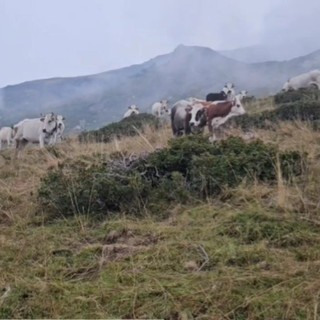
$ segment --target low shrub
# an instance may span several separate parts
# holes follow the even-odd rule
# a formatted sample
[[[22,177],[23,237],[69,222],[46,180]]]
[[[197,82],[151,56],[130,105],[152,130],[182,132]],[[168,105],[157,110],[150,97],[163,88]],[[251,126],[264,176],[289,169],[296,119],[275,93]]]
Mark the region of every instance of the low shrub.
[[[289,92],[280,92],[275,95],[274,98],[276,105],[281,105],[285,103],[300,102],[320,101],[320,92],[318,89],[314,88],[300,88],[302,89],[287,91]]]
[[[147,113],[142,113],[137,115],[135,114],[129,117],[125,118],[118,122],[110,124],[100,129],[81,133],[79,136],[79,142],[102,142],[106,143],[111,141],[114,137],[119,138],[122,136],[134,136],[138,134],[137,129],[143,132],[145,126],[148,125],[154,128],[159,128],[160,124],[158,119],[152,115]]]
[[[260,141],[246,143],[242,139],[233,137],[213,145],[205,138],[200,135],[171,140],[168,147],[131,161],[119,161],[119,154],[115,154],[110,161],[87,166],[87,162],[80,161],[62,164],[56,169],[51,170],[42,180],[38,194],[41,205],[55,215],[92,214],[106,214],[110,212],[124,212],[135,215],[140,215],[146,209],[163,217],[171,203],[185,203],[192,199],[201,199],[219,194],[223,188],[234,187],[246,178],[249,180],[255,178],[262,181],[271,182],[277,178],[276,163],[279,159],[283,177],[287,179],[301,174],[303,167],[303,157],[297,152],[280,153],[274,146],[267,145]]]
[[[317,236],[320,229],[319,227],[308,222],[293,218],[287,219],[277,216],[270,216],[265,214],[255,213],[244,213],[232,216],[219,231],[220,235],[236,238],[240,243],[247,244],[267,240],[268,244],[271,246],[283,248],[292,247],[297,247],[320,242]]]
[[[293,121],[297,120],[306,121],[310,121],[312,122],[320,119],[320,102],[313,101],[307,102],[301,102],[292,102],[283,104],[276,109],[269,111],[265,111],[258,114],[250,115],[247,114],[240,116],[232,118],[229,124],[234,125],[240,127],[245,130],[253,128],[264,129],[268,129],[272,128],[276,125],[281,121]]]

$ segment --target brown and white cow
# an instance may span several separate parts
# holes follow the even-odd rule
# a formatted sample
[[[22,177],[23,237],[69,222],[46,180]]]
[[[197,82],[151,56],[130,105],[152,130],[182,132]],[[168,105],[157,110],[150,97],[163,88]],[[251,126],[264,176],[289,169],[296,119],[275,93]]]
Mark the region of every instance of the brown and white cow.
[[[246,112],[244,108],[241,103],[241,96],[237,95],[232,101],[217,102],[200,102],[194,105],[186,111],[192,116],[189,123],[191,130],[194,128],[203,128],[207,125],[213,141],[217,139],[216,134],[220,132],[219,127],[227,121],[231,117],[245,114]]]

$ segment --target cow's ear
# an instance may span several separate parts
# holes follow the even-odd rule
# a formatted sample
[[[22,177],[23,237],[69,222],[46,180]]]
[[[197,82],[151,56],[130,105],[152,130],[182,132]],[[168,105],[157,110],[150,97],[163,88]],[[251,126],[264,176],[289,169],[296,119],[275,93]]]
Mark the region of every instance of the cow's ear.
[[[131,109],[131,106],[128,106],[128,109]]]
[[[62,117],[62,120],[65,120],[65,117]]]
[[[41,121],[43,122],[45,118],[43,117],[41,117],[40,120]]]

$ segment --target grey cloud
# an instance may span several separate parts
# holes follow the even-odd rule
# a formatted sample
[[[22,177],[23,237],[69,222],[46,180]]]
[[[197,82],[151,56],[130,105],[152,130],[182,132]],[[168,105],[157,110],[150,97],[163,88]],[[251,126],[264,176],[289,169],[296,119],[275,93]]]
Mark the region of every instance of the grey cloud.
[[[0,0],[0,41],[2,49],[0,63],[0,87],[28,80],[60,76],[73,76],[96,73],[142,62],[160,54],[170,52],[179,44],[207,46],[217,50],[236,48],[259,44],[278,46],[283,56],[295,55],[320,48],[318,38],[320,29],[318,15],[320,8],[320,0],[261,0],[257,1],[247,0],[238,1],[234,0],[215,1],[211,0],[103,0]]]

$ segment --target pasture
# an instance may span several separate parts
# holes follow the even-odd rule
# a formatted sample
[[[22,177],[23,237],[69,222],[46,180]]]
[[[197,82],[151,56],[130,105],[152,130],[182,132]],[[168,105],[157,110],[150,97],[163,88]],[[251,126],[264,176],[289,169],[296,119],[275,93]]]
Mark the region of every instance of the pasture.
[[[102,201],[99,185],[88,184],[79,195],[76,188],[84,181],[90,181],[90,170],[97,167],[100,174],[104,164],[117,160],[126,168],[126,160],[143,155],[147,157],[167,148],[168,152],[160,155],[172,165],[172,142],[177,146],[181,140],[187,145],[194,137],[172,139],[170,124],[155,127],[152,123],[141,127],[137,126],[125,136],[105,137],[98,142],[79,143],[78,138],[70,138],[65,142],[42,149],[27,146],[21,159],[14,159],[12,150],[3,150],[0,154],[0,297],[0,318],[50,318],[219,319],[317,319],[320,315],[319,303],[320,239],[319,197],[320,193],[320,133],[311,121],[290,118],[267,126],[255,126],[256,121],[250,121],[255,136],[240,143],[248,144],[260,141],[253,153],[257,156],[275,154],[266,167],[254,167],[253,175],[243,172],[237,183],[223,184],[218,192],[198,196],[195,182],[186,175],[171,173],[170,180],[177,184],[163,186],[159,191],[171,195],[170,201],[163,201],[164,197],[156,197],[158,188],[148,199],[144,193],[137,192],[130,205],[113,209],[100,206],[97,215],[93,215],[95,202],[86,206],[91,199]],[[245,106],[250,116],[255,117],[263,112],[276,112],[275,99],[254,100]],[[281,153],[289,156],[292,152],[303,171],[285,170],[289,157],[282,163]],[[236,166],[238,158],[231,139],[216,152],[226,151]],[[227,136],[246,137],[240,122],[227,130]],[[120,189],[115,182],[106,197],[116,196]],[[226,178],[238,175],[236,167],[224,171]],[[198,154],[197,165],[208,156],[208,149]],[[168,165],[158,175],[165,180]],[[200,140],[198,147],[212,148]],[[261,168],[260,174],[271,179],[259,179],[257,173]],[[129,182],[140,187],[138,178]],[[194,146],[187,150],[189,154],[196,150]],[[141,189],[130,189],[130,194]],[[198,167],[191,167],[195,174]]]

